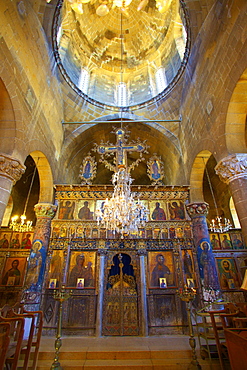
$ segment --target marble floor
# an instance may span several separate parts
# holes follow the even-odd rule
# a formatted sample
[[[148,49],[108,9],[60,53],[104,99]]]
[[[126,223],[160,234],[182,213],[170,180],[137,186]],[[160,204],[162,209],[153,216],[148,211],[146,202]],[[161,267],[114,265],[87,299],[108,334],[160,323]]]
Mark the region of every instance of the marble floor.
[[[191,348],[189,344],[189,337],[184,335],[176,336],[168,335],[170,336],[133,337],[63,337],[59,357],[59,361],[62,368],[72,370],[72,369],[89,370],[118,369],[125,370],[137,369],[148,370],[152,369],[159,370],[180,370],[187,369],[190,365],[192,358]],[[47,337],[43,336],[41,341],[39,358],[37,370],[41,370],[50,369],[54,361],[55,349],[55,338]],[[197,349],[198,360],[202,369],[215,370],[219,370],[220,368],[218,360],[214,360],[212,364],[207,360],[202,360],[199,353],[198,344]]]

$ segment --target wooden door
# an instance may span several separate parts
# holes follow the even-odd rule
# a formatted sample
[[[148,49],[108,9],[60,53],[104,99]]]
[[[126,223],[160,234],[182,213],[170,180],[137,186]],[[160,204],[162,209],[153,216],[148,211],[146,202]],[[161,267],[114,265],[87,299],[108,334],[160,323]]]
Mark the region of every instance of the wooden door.
[[[138,314],[138,307],[137,302],[138,302],[136,281],[133,270],[130,263],[131,258],[128,254],[118,253],[113,259],[115,262],[113,267],[108,274],[104,300],[103,321],[103,335],[117,335],[122,336],[139,335]]]

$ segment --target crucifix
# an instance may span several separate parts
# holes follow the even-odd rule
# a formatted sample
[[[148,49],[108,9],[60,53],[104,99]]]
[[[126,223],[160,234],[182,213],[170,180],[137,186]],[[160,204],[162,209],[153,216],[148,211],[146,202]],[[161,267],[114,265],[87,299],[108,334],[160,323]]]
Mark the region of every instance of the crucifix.
[[[103,155],[107,153],[116,153],[116,167],[118,168],[122,166],[126,167],[127,169],[127,153],[130,152],[134,151],[139,152],[143,152],[145,149],[145,145],[143,145],[139,143],[130,145],[126,145],[125,143],[124,134],[125,136],[125,131],[121,128],[116,130],[116,134],[117,138],[116,145],[99,145],[97,149],[98,153]]]

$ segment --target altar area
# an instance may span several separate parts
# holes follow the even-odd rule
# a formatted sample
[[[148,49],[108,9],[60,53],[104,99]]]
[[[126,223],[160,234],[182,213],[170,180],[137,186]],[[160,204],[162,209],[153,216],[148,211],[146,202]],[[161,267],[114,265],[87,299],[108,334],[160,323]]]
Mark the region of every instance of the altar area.
[[[51,226],[51,235],[46,263],[43,288],[42,309],[44,313],[44,333],[53,336],[56,330],[58,304],[53,297],[54,289],[59,290],[63,283],[72,296],[64,303],[62,325],[64,335],[112,336],[135,336],[184,334],[187,330],[187,315],[185,305],[178,296],[178,291],[192,285],[197,293],[193,304],[195,308],[200,307],[205,298],[205,293],[211,294],[210,299],[217,299],[217,292],[204,289],[202,283],[207,284],[206,279],[201,280],[202,263],[198,257],[198,251],[195,247],[192,237],[192,223],[185,208],[189,195],[189,187],[149,186],[133,186],[132,190],[136,197],[145,203],[149,210],[151,217],[144,228],[126,236],[122,236],[100,227],[95,218],[96,207],[100,207],[105,198],[109,197],[113,188],[109,186],[75,186],[56,185],[56,199],[58,209]],[[220,263],[231,256],[231,261],[240,272],[246,256],[245,250],[227,250],[219,249],[213,251],[219,264],[216,271],[220,271]],[[239,291],[240,284],[223,291],[224,296],[234,300],[244,300],[243,292]],[[152,220],[158,205],[163,211],[162,216],[163,220]],[[87,209],[82,218],[82,208]],[[176,206],[180,212],[173,213]]]

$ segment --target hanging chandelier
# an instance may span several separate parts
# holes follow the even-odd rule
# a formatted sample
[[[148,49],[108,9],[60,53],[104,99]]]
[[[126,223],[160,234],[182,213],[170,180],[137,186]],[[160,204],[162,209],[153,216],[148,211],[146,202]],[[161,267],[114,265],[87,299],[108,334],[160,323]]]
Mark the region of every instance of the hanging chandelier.
[[[213,200],[216,213],[216,217],[209,222],[209,228],[211,232],[218,233],[225,233],[229,231],[232,227],[230,220],[226,218],[220,217],[218,213],[218,209],[215,196],[213,190],[213,189],[208,172],[204,159],[204,157],[203,156],[204,167],[205,165],[205,170],[209,186],[210,190]]]
[[[20,216],[16,216],[18,215],[12,217],[11,220],[11,224],[10,222],[9,228],[13,230],[13,231],[20,232],[26,232],[31,231],[33,230],[32,221],[26,221],[26,215],[24,214],[19,217]],[[18,222],[18,219],[20,218],[20,222]]]
[[[114,188],[112,197],[108,200],[108,197],[102,204],[101,209],[96,210],[96,214],[98,225],[108,230],[119,233],[120,233],[123,238],[123,234],[138,233],[138,228],[143,227],[148,220],[149,211],[139,200],[135,200],[130,187],[133,180],[130,175],[126,167],[123,165],[118,167],[118,171],[113,174],[112,181]]]
[[[128,8],[132,1],[133,0],[66,0],[70,5],[72,10],[78,14],[84,14],[83,5],[91,2],[93,4],[97,3],[96,6],[96,14],[99,16],[104,16],[108,14],[110,10],[116,8],[116,7],[120,9],[122,13],[128,16]],[[159,12],[162,13],[166,12],[171,4],[171,0],[156,0],[156,7]],[[143,10],[148,4],[148,0],[141,0],[137,7],[137,11]],[[51,0],[46,0],[47,4],[51,2]]]
[[[216,216],[216,218],[211,220],[209,228],[211,232],[218,233],[224,233],[229,231],[232,227],[230,220],[226,218],[223,219],[222,217]]]
[[[30,195],[36,172],[37,167],[35,166],[31,181],[26,200],[23,213],[20,217],[17,215],[13,216],[9,225],[9,228],[17,232],[29,232],[33,230],[32,221],[26,220],[26,211]],[[20,220],[20,221],[17,220],[21,219]]]
[[[110,200],[106,199],[102,204],[101,209],[96,210],[96,215],[98,226],[101,222],[101,227],[112,231],[115,236],[116,232],[121,234],[122,237],[131,233],[138,233],[138,228],[143,227],[148,220],[149,211],[139,200],[135,200],[131,191],[131,184],[133,180],[130,175],[130,171],[141,159],[135,161],[129,170],[127,164],[127,151],[129,150],[142,152],[145,150],[145,146],[140,144],[128,146],[125,142],[124,137],[125,132],[122,128],[122,108],[121,111],[121,128],[116,131],[117,137],[118,137],[116,146],[111,147],[98,146],[98,153],[103,153],[108,150],[114,150],[117,154],[115,163],[117,165],[113,167],[108,164],[106,165],[113,169],[114,173],[112,177],[112,183],[114,187],[113,195]],[[120,81],[123,83],[123,68],[122,64],[123,60],[123,18],[121,13],[120,21],[121,57]]]

